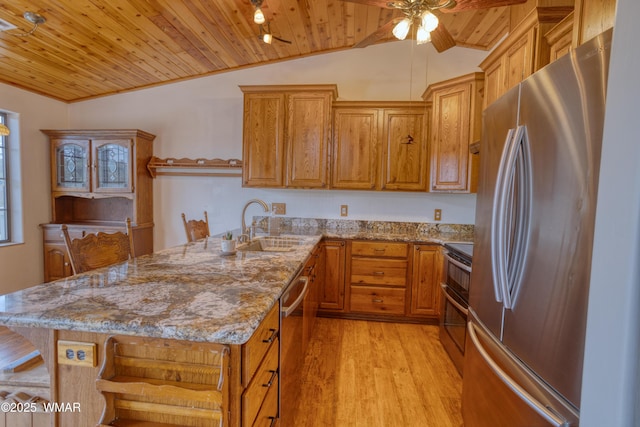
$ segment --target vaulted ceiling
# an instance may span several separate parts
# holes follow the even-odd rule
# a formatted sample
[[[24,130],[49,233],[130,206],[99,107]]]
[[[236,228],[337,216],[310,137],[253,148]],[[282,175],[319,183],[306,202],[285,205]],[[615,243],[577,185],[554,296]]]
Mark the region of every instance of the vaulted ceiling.
[[[71,102],[272,62],[350,48],[393,18],[403,16],[399,11],[335,0],[265,0],[262,7],[273,34],[292,43],[275,40],[269,46],[260,39],[258,25],[253,23],[254,8],[248,0],[13,0],[0,3],[0,19],[16,27],[0,32],[0,82],[31,91],[66,102]],[[441,25],[445,25],[458,45],[488,50],[507,32],[509,24],[509,8],[500,8],[439,14]],[[30,35],[24,35],[34,26],[23,17],[25,11],[37,12],[47,20]],[[390,34],[379,42],[394,41]]]

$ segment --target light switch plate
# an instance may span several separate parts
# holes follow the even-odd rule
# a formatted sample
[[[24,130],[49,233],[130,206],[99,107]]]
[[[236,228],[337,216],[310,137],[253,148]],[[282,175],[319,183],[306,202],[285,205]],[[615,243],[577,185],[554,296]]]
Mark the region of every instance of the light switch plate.
[[[97,366],[97,347],[95,343],[80,342],[59,340],[57,343],[57,354],[58,364],[92,367]]]
[[[340,211],[340,215],[344,217],[348,216],[348,205],[341,205]]]

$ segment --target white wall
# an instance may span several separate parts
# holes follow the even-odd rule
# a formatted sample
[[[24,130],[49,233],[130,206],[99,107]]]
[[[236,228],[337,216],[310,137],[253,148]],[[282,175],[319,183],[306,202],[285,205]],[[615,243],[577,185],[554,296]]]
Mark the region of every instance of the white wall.
[[[582,427],[623,427],[640,425],[639,363],[640,287],[640,171],[640,147],[637,128],[638,114],[635,105],[640,96],[640,83],[636,74],[640,64],[638,45],[640,34],[637,19],[640,15],[640,3],[635,0],[618,0],[616,24],[612,49],[601,165],[589,304],[582,397]]]
[[[63,128],[67,127],[67,104],[24,91],[8,85],[0,84],[0,109],[17,114],[20,125],[19,129],[12,129],[9,144],[19,144],[21,160],[20,164],[13,164],[14,172],[19,168],[19,183],[22,190],[22,206],[17,207],[23,211],[22,243],[0,247],[0,295],[40,283],[43,279],[43,263],[42,232],[38,225],[49,222],[51,218],[50,207],[50,175],[48,139],[39,129]]]
[[[225,73],[163,86],[76,103],[69,105],[70,128],[138,128],[157,135],[154,145],[154,154],[159,157],[241,158],[243,100],[239,85],[273,84],[337,84],[340,100],[421,100],[421,95],[429,83],[480,70],[476,67],[486,56],[488,52],[456,47],[439,55],[430,45],[416,46],[408,41],[337,52]],[[349,204],[349,219],[395,219],[411,221],[433,221],[433,208],[442,208],[444,223],[474,223],[475,195],[445,195],[318,190],[312,191],[242,189],[240,178],[158,177],[154,183],[155,248],[159,249],[185,242],[180,216],[183,211],[190,217],[202,217],[204,210],[208,210],[212,233],[239,228],[242,207],[247,200],[258,197],[268,202],[287,202],[287,216],[337,218],[340,204]],[[259,206],[252,206],[247,212],[248,217],[261,213]]]

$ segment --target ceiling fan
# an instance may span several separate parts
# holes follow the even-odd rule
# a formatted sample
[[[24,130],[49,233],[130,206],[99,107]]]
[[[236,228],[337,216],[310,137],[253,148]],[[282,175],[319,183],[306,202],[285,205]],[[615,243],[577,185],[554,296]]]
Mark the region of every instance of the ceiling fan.
[[[365,47],[388,35],[390,31],[400,40],[405,39],[412,25],[417,22],[416,38],[418,45],[430,41],[438,52],[442,52],[456,45],[455,40],[446,28],[440,24],[436,15],[441,11],[450,13],[478,9],[499,7],[522,3],[528,0],[398,0],[394,1],[384,0],[341,0],[355,3],[380,7],[388,9],[396,9],[402,11],[404,18],[395,18],[383,25],[377,30],[353,46],[356,47]]]

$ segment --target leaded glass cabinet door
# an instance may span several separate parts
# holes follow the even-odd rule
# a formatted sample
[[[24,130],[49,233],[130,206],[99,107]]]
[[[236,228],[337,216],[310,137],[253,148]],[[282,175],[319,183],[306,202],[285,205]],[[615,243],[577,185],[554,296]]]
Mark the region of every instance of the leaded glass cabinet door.
[[[93,178],[94,192],[133,192],[132,171],[132,144],[131,140],[92,140],[93,148],[94,169]]]
[[[52,154],[55,158],[54,167],[52,171],[52,190],[57,191],[90,192],[89,155],[89,140],[69,140],[61,139],[54,141]]]

